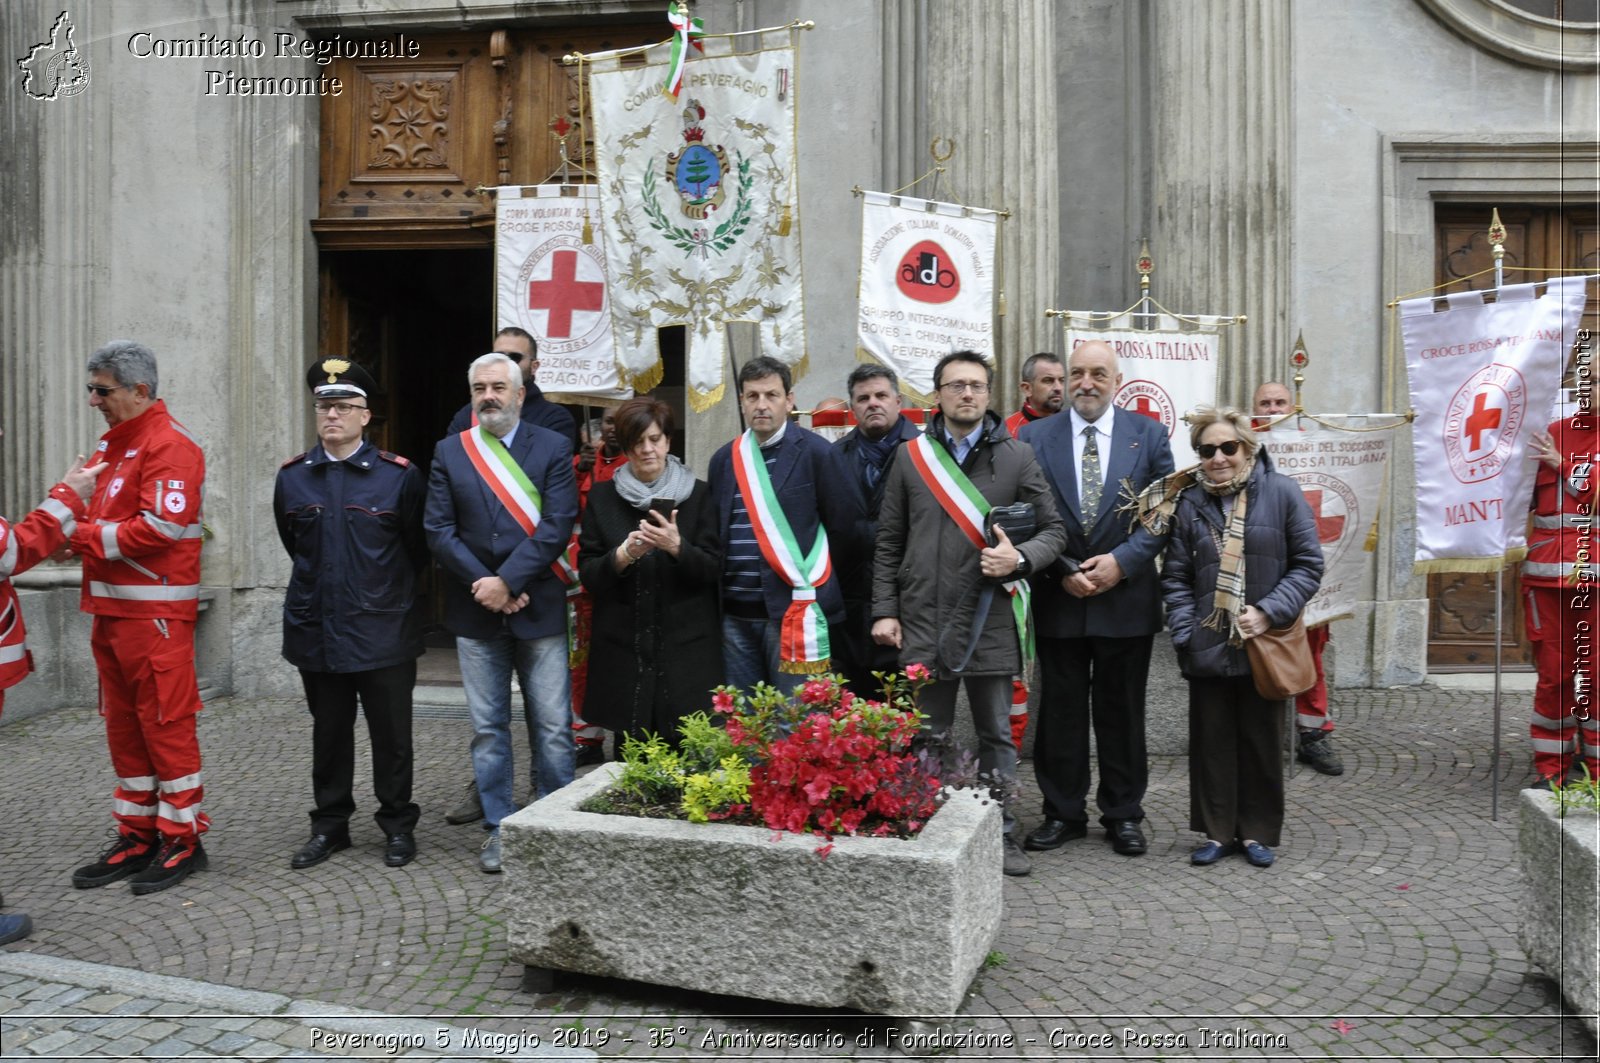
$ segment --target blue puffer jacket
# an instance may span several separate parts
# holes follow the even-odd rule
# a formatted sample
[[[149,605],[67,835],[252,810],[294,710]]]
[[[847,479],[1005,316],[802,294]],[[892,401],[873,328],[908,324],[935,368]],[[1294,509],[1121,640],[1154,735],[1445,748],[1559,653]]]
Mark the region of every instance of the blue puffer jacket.
[[[1274,628],[1290,625],[1319,587],[1325,565],[1312,514],[1297,482],[1273,471],[1270,456],[1260,448],[1247,489],[1248,499],[1245,523],[1245,603],[1263,610]],[[1246,650],[1227,645],[1227,632],[1201,626],[1212,611],[1220,561],[1216,537],[1225,534],[1226,524],[1220,500],[1194,485],[1180,495],[1162,568],[1161,583],[1168,622],[1183,674],[1189,679],[1250,675]]]

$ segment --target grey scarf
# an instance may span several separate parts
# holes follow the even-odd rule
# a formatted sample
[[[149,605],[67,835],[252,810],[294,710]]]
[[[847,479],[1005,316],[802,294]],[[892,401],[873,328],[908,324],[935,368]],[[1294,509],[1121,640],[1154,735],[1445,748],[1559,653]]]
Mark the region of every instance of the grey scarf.
[[[633,472],[630,464],[619,467],[612,480],[621,498],[634,508],[641,511],[649,510],[652,498],[670,498],[680,504],[690,496],[696,483],[695,478],[676,455],[668,455],[665,466],[660,476],[650,483],[641,482]]]

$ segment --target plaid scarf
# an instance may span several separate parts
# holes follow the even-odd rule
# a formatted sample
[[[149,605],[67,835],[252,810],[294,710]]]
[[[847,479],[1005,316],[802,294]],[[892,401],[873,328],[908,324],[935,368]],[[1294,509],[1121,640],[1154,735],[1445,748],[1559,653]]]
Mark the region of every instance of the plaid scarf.
[[[1237,647],[1244,642],[1237,623],[1239,612],[1244,608],[1245,582],[1244,532],[1248,498],[1246,489],[1255,464],[1253,458],[1233,480],[1220,484],[1210,482],[1201,472],[1198,464],[1174,472],[1153,482],[1127,507],[1153,535],[1168,534],[1182,491],[1197,485],[1213,497],[1236,496],[1224,533],[1213,535],[1219,553],[1220,563],[1212,612],[1201,624],[1213,630],[1227,629],[1229,644]]]

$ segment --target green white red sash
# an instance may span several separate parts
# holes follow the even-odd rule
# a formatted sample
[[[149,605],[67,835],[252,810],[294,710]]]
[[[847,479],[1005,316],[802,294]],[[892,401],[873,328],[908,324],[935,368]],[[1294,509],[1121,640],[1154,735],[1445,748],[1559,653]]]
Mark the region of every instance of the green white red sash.
[[[914,469],[946,513],[969,540],[980,550],[989,545],[983,531],[984,519],[992,507],[961,469],[947,449],[936,443],[926,433],[905,444]],[[1035,655],[1034,635],[1031,623],[1031,589],[1026,579],[1017,579],[1002,584],[1010,596],[1024,670],[1028,667]]]
[[[475,470],[512,517],[530,538],[534,535],[541,519],[541,494],[499,439],[479,425],[460,432],[459,437],[466,453]],[[568,550],[563,552],[550,567],[564,585],[571,587],[577,583],[577,572],[570,557],[571,545],[570,540]]]
[[[779,503],[753,431],[748,429],[732,448],[732,463],[736,481],[749,513],[759,547],[768,565],[791,586],[791,603],[782,618],[779,641],[779,671],[792,674],[826,673],[831,663],[827,621],[817,601],[816,588],[831,578],[831,562],[826,531],[820,524],[810,552],[802,554],[788,520]]]

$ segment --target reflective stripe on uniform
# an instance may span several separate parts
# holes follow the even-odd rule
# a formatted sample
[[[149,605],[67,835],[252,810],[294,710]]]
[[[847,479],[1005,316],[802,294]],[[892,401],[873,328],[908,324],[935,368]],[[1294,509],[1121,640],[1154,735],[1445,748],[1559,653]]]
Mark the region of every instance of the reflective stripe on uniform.
[[[114,813],[123,816],[151,816],[157,813],[157,805],[142,805],[122,799],[114,799]]]
[[[1559,740],[1532,738],[1530,740],[1534,752],[1558,754],[1567,752],[1572,746],[1571,739]]]
[[[159,783],[160,792],[167,794],[175,793],[198,787],[201,783],[201,773],[197,772],[190,775],[169,781],[164,780]]]
[[[118,777],[118,783],[123,789],[133,791],[148,791],[156,788],[157,780],[155,776],[145,776],[143,777]]]
[[[159,803],[158,817],[176,823],[195,823],[202,812],[198,807],[177,808],[164,801]]]
[[[1522,567],[1522,575],[1527,576],[1564,579],[1569,576],[1573,568],[1573,563],[1568,562],[1552,563],[1524,561]]]
[[[130,601],[174,601],[199,600],[199,585],[145,586],[126,586],[111,584],[99,581],[91,581],[89,588],[91,596]]]
[[[117,541],[117,534],[120,524],[116,523],[108,523],[101,527],[101,536],[103,552],[107,560],[119,560],[122,556]]]
[[[1542,515],[1536,514],[1533,518],[1533,527],[1539,529],[1557,529],[1562,527],[1581,528],[1591,528],[1595,519],[1591,514],[1566,513],[1555,515]]]
[[[0,551],[0,579],[7,579],[11,576],[17,561],[19,551],[15,534],[6,536],[4,551]]]
[[[62,528],[63,534],[70,538],[75,529],[75,519],[70,508],[56,498],[47,498],[38,508],[54,518]]]
[[[9,664],[22,660],[27,655],[27,649],[25,643],[19,643],[14,645],[0,646],[0,665]]]
[[[142,514],[144,520],[156,530],[168,538],[175,540],[198,539],[203,535],[203,527],[198,523],[186,525],[160,519],[147,511]]]

